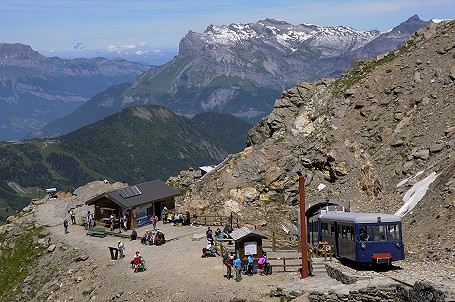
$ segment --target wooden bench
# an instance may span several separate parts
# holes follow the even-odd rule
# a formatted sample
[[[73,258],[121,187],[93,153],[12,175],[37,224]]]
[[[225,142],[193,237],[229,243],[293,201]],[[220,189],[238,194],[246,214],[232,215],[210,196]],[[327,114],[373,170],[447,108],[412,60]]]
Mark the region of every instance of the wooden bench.
[[[79,226],[80,225],[81,226],[85,226],[86,222],[86,217],[84,216],[80,218]]]
[[[106,232],[104,228],[102,227],[93,227],[89,229],[88,228],[87,235],[100,237],[104,237],[106,236]]]

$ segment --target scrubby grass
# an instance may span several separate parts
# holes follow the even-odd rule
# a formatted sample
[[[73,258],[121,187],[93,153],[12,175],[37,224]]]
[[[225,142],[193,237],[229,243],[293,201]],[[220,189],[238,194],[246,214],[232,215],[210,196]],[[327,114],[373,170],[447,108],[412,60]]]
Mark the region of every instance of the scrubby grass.
[[[398,55],[402,54],[408,51],[411,47],[415,45],[414,40],[408,40],[401,47],[394,51],[390,52],[381,59],[379,60],[375,60],[362,64],[355,68],[348,69],[343,75],[343,76],[336,80],[334,84],[335,88],[333,91],[335,96],[338,96],[343,94],[345,90],[350,88],[357,83],[368,74],[372,72],[375,68],[384,64],[394,59]]]
[[[5,241],[5,234],[0,234],[0,241],[2,244],[0,258],[0,301],[6,302],[13,301],[14,297],[20,292],[22,283],[28,274],[29,270],[34,264],[45,249],[45,248],[34,242],[34,238],[38,238],[39,232],[44,228],[40,227],[41,228],[33,228],[29,230],[24,230],[16,239],[12,238]],[[11,242],[15,242],[14,247],[9,246]]]

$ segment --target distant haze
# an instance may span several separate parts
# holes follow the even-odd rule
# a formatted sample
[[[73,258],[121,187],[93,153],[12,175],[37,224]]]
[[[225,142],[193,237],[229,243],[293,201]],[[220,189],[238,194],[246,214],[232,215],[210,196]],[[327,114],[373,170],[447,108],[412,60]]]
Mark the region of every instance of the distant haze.
[[[68,1],[46,0],[36,1],[0,1],[0,27],[6,29],[1,33],[0,42],[17,43],[24,43],[47,56],[53,55],[65,58],[86,57],[90,58],[100,56],[111,58],[119,57],[132,61],[150,64],[160,64],[170,61],[177,52],[180,39],[190,30],[203,33],[208,24],[222,25],[236,22],[249,23],[268,18],[274,18],[287,21],[293,24],[310,23],[325,26],[345,25],[360,30],[385,30],[416,14],[426,21],[432,18],[445,19],[453,19],[455,14],[455,0],[434,0],[430,1],[416,0],[383,0],[369,1],[347,0],[294,1],[286,0],[279,1],[261,0],[242,1],[238,0],[219,2],[200,0],[191,1],[183,0],[168,1],[160,0],[143,1],[139,0],[124,1],[114,0],[84,1],[80,0]]]

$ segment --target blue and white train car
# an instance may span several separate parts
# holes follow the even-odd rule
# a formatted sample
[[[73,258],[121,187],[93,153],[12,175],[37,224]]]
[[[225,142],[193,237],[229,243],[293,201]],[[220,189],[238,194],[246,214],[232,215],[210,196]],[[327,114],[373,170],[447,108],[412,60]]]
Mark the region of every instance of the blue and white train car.
[[[389,264],[393,261],[404,259],[404,248],[402,238],[401,217],[393,215],[380,213],[370,213],[328,212],[327,214],[319,215],[318,223],[319,227],[319,241],[325,241],[334,246],[334,254],[339,258],[343,258],[352,260],[356,262],[367,263]]]

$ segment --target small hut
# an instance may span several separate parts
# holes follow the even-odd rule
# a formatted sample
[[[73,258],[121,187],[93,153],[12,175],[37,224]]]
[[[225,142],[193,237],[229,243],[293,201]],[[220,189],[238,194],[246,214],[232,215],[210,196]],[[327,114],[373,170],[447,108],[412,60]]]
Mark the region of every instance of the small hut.
[[[249,255],[252,255],[256,262],[263,254],[262,244],[262,240],[268,237],[258,230],[255,229],[251,230],[247,227],[243,227],[234,231],[230,235],[235,242],[235,250],[236,256],[243,260]]]
[[[174,197],[179,195],[179,192],[163,182],[159,180],[153,181],[108,192],[99,195],[85,202],[87,205],[91,205],[95,206],[94,217],[98,224],[108,224],[110,215],[114,214],[118,219],[120,215],[127,214],[129,218],[128,224],[128,228],[134,228],[146,225],[150,223],[150,217],[156,214],[161,220],[161,211],[165,206],[170,210],[175,209],[175,204]]]

